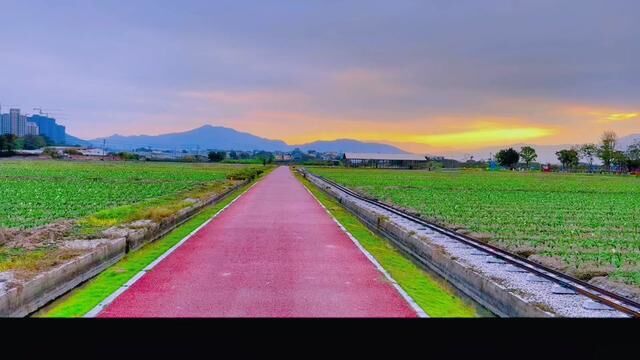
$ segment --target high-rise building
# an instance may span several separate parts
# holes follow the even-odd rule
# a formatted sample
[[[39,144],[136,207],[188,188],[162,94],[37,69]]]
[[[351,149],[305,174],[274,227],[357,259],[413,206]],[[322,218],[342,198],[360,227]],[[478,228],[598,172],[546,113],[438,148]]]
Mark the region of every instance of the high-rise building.
[[[66,143],[66,129],[64,126],[56,124],[56,119],[41,115],[34,115],[29,118],[29,121],[34,123],[38,126],[39,130],[39,135],[43,135],[48,137],[52,141],[56,144],[62,145]]]
[[[18,118],[17,126],[16,130],[16,134],[18,137],[22,137],[26,135],[27,117],[24,115],[20,115]]]
[[[55,139],[56,144],[62,145],[66,144],[66,127],[61,125],[56,125],[55,138]]]
[[[20,120],[20,109],[12,108],[9,113],[10,124],[9,133],[13,134],[18,136],[18,124]]]
[[[26,135],[30,135],[37,136],[39,135],[39,129],[38,125],[32,122],[28,121],[26,124]]]
[[[1,114],[0,117],[0,135],[9,134],[11,133],[11,127],[10,118],[9,114]]]

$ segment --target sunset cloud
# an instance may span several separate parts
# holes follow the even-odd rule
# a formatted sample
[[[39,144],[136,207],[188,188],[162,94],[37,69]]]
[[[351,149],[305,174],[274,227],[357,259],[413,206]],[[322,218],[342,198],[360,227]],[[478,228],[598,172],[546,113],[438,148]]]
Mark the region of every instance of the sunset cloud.
[[[17,106],[26,111],[35,107],[64,109],[65,117],[60,119],[70,134],[84,138],[183,131],[207,124],[225,126],[294,144],[343,138],[390,143],[418,152],[508,145],[524,141],[541,145],[595,142],[604,130],[613,130],[621,136],[640,132],[640,29],[637,25],[640,1],[619,1],[615,7],[606,2],[540,0],[507,5],[500,0],[458,2],[369,0],[366,7],[356,1],[326,2],[279,1],[274,4],[263,2],[142,0],[125,7],[115,2],[62,2],[53,7],[45,0],[7,2],[0,40],[9,51],[0,58],[0,94],[3,108]],[[32,8],[41,9],[38,22],[31,21]]]
[[[405,140],[427,144],[434,146],[442,146],[466,148],[470,146],[475,147],[479,147],[489,145],[506,144],[535,139],[553,134],[554,130],[535,127],[527,127],[523,128],[499,128],[478,130],[462,132],[427,135],[408,136]]]
[[[638,118],[639,114],[637,113],[614,113],[608,115],[604,118],[600,120],[600,122],[605,123],[624,121],[630,120]]]

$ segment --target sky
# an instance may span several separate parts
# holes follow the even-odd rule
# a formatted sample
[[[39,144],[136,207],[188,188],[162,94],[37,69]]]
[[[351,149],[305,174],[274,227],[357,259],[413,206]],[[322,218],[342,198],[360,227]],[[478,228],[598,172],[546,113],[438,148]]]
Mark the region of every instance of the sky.
[[[4,112],[14,105],[31,114],[41,107],[59,119],[72,135],[87,139],[112,135],[156,134],[183,131],[206,124],[225,126],[293,144],[342,138],[389,143],[413,152],[425,152],[473,149],[526,142],[543,145],[593,142],[607,129],[621,136],[640,132],[640,0],[436,1],[321,0],[147,1],[64,1],[0,0],[0,103]]]

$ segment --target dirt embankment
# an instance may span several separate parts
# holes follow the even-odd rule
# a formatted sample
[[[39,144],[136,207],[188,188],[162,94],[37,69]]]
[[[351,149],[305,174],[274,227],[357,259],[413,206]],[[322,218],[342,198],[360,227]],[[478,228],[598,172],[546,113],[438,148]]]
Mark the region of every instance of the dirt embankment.
[[[57,245],[65,240],[70,233],[76,223],[71,220],[66,220],[46,225],[35,229],[26,230],[12,229],[6,229],[0,228],[0,245],[8,249],[16,249],[35,250],[41,248],[45,248]]]

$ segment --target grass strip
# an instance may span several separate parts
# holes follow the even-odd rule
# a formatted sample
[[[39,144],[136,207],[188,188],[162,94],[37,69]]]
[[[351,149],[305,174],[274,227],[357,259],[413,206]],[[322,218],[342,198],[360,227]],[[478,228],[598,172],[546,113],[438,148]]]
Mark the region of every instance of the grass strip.
[[[37,317],[59,317],[63,318],[76,317],[82,317],[148,265],[196,229],[234,199],[246,191],[251,184],[248,184],[232,193],[224,199],[208,208],[161,239],[149,244],[138,250],[128,254],[120,261],[107,269],[42,314],[35,315]]]
[[[353,215],[332,198],[296,173],[296,177],[308,188],[329,211],[385,269],[408,295],[431,317],[475,317],[479,316],[475,308],[454,294],[452,290],[404,256],[387,241],[378,236],[368,229],[357,217]]]

